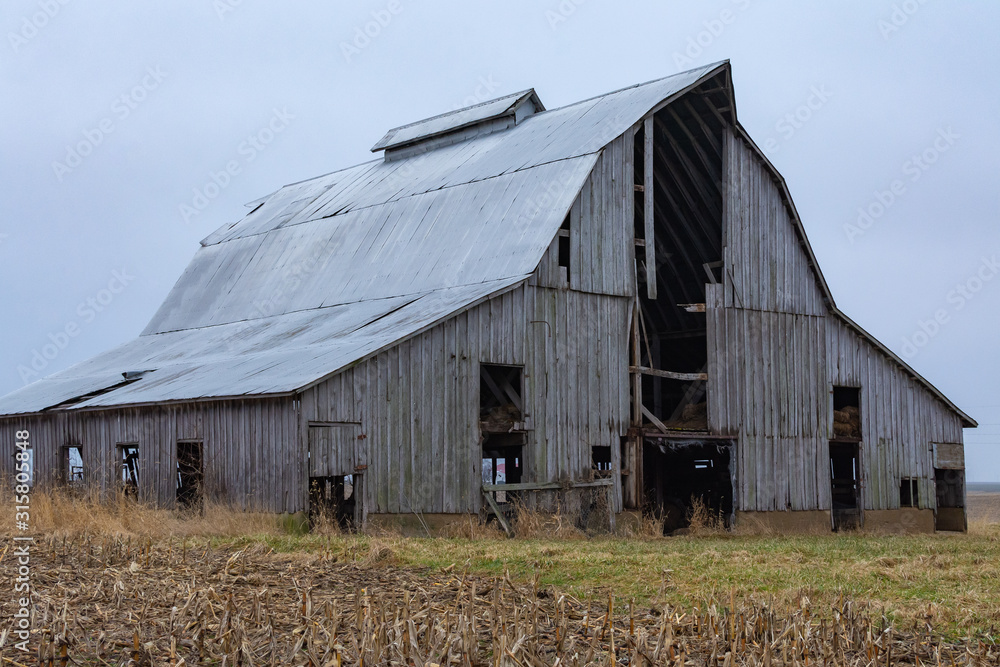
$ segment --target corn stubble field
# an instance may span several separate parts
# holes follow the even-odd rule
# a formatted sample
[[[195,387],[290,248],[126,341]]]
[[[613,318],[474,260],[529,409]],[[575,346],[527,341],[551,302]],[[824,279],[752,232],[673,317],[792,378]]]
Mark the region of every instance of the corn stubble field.
[[[269,517],[209,507],[201,517],[185,518],[123,502],[110,507],[54,495],[36,494],[32,506],[37,535],[32,554],[34,618],[31,655],[15,650],[9,631],[14,593],[1,597],[0,662],[4,665],[442,665],[1000,665],[1000,494],[970,496],[970,534],[901,537],[872,535],[779,537],[765,534],[731,534],[703,524],[684,537],[592,536],[527,515],[521,517],[522,536],[509,541],[489,528],[470,524],[462,536],[434,539],[326,534],[296,535]],[[8,590],[13,590],[10,530],[5,530],[0,565]]]

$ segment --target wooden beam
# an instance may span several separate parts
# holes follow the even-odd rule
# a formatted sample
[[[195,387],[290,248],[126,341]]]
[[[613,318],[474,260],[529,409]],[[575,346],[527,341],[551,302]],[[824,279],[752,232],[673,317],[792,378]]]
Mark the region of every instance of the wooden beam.
[[[654,141],[655,135],[654,116],[650,115],[644,120],[644,225],[646,278],[647,298],[656,300],[657,296],[657,290],[655,250],[655,202],[654,198],[655,188],[651,186],[654,182]]]
[[[685,381],[706,381],[708,378],[706,373],[683,373],[650,368],[641,366],[629,366],[630,373],[648,375],[670,379]]]
[[[483,493],[490,493],[500,491],[541,491],[560,490],[567,486],[570,488],[581,488],[600,487],[609,485],[613,485],[613,478],[600,478],[595,480],[579,481],[574,481],[564,484],[560,482],[534,482],[495,484],[484,483],[482,487]]]
[[[664,433],[668,433],[668,430],[664,424],[647,409],[643,405],[642,410],[643,415],[647,417],[656,427]]]
[[[640,374],[634,373],[632,379],[632,424],[635,426],[641,426],[642,386]],[[640,356],[641,352],[640,343],[638,305],[638,298],[636,298],[633,308],[633,313],[631,327],[632,340],[631,342],[633,366],[640,367]]]
[[[496,502],[492,494],[484,490],[483,492],[489,506],[496,516],[498,521],[508,537],[513,537],[514,533]]]

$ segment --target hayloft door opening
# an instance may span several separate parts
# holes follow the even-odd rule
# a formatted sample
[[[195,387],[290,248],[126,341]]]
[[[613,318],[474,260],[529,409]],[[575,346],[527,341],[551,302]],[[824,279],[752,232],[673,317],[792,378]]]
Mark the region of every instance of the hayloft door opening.
[[[860,471],[859,462],[859,448],[857,443],[829,442],[830,460],[832,509],[832,527],[834,531],[851,530],[861,526],[861,516],[859,498]]]
[[[731,469],[731,445],[727,442],[672,442],[665,440],[654,442],[647,438],[644,448],[643,467],[646,512],[662,521],[664,535],[691,526],[693,522],[716,525],[730,525],[733,511],[733,487]]]
[[[201,509],[203,500],[203,454],[201,441],[177,441],[177,448],[176,469],[177,474],[176,495],[177,506],[182,509]]]

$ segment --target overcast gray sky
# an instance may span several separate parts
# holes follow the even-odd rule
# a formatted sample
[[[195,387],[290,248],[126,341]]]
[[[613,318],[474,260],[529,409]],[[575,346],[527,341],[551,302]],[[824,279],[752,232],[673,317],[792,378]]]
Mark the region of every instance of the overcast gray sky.
[[[626,3],[591,0],[481,2],[373,0],[346,3],[246,0],[174,0],[162,3],[5,0],[2,13],[0,158],[1,394],[62,368],[137,336],[209,232],[244,215],[244,204],[287,184],[372,159],[368,149],[390,128],[482,100],[533,86],[549,109],[728,57],[732,61],[740,120],[785,177],[838,305],[934,383],[982,426],[966,431],[968,481],[1000,481],[1000,297],[997,157],[1000,153],[1000,47],[1000,4],[925,0],[856,0],[826,3],[787,0],[639,1]]]

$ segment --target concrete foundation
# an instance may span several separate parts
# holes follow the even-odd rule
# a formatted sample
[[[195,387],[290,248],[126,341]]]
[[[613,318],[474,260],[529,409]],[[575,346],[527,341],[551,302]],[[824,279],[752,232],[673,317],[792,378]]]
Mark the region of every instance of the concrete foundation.
[[[782,511],[764,512],[736,511],[735,528],[739,530],[769,532],[774,532],[783,534],[828,533],[832,530],[830,511]]]
[[[902,508],[894,510],[867,510],[864,514],[864,530],[873,532],[895,534],[910,534],[933,533],[935,528],[933,509]]]

